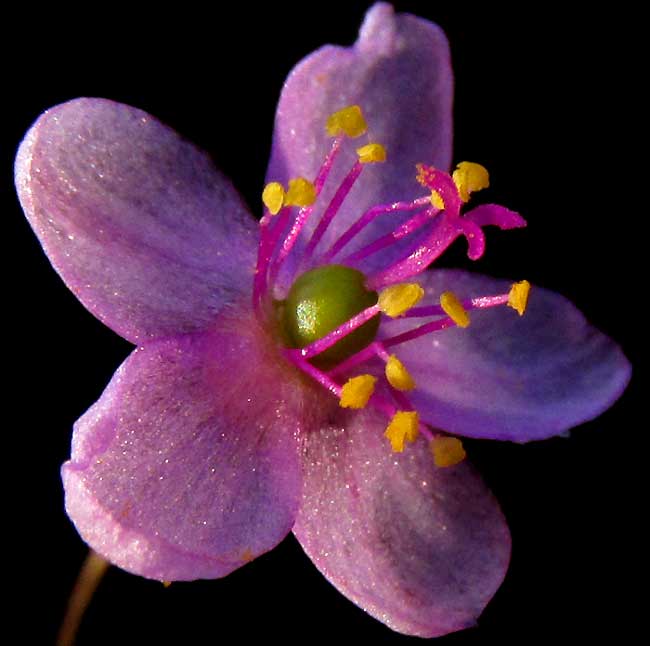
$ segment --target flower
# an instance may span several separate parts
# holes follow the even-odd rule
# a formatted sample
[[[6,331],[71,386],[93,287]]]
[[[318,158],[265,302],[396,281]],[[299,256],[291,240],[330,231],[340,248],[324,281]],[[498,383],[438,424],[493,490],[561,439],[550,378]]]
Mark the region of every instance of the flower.
[[[437,469],[426,436],[456,459],[463,455],[450,435],[432,435],[437,427],[451,434],[524,441],[552,436],[599,413],[617,397],[628,379],[629,367],[616,346],[590,328],[566,300],[538,289],[524,318],[505,308],[470,314],[471,326],[422,336],[400,345],[395,358],[383,356],[380,343],[413,329],[413,310],[380,325],[379,332],[353,344],[352,355],[317,366],[285,339],[299,306],[277,310],[272,299],[283,300],[303,270],[324,265],[320,259],[372,205],[402,202],[406,215],[382,213],[349,242],[347,263],[374,281],[346,285],[329,272],[306,283],[321,288],[331,282],[355,304],[379,289],[382,311],[393,312],[389,296],[406,297],[423,287],[427,319],[442,328],[464,320],[463,309],[497,301],[466,301],[488,295],[507,301],[511,285],[466,273],[442,271],[415,274],[429,263],[421,258],[464,228],[473,255],[481,255],[481,225],[490,220],[504,226],[523,224],[518,215],[496,207],[459,213],[459,188],[468,185],[432,168],[449,168],[451,80],[445,38],[434,26],[379,5],[370,12],[355,49],[325,48],[302,63],[289,78],[279,107],[261,240],[272,250],[283,240],[280,223],[298,215],[306,224],[282,263],[266,257],[257,227],[229,185],[202,155],[143,112],[101,100],[76,100],[43,114],[28,135],[17,158],[17,181],[23,207],[57,270],[86,306],[112,328],[139,347],[118,371],[102,397],[76,424],[72,458],[63,468],[68,512],[86,541],[121,567],[149,577],[167,580],[220,577],[276,545],[291,528],[321,571],[350,598],[397,631],[429,636],[463,628],[475,619],[503,579],[509,556],[509,533],[497,505],[467,461]],[[357,111],[337,112],[361,104],[373,138],[361,144],[383,143],[387,162],[358,169],[356,159],[382,155],[339,135],[340,122],[359,120]],[[317,247],[308,249],[319,221],[308,217],[323,158],[329,176],[314,206],[323,211],[339,191],[348,192]],[[410,238],[377,251],[372,242],[407,221],[427,238],[411,261],[399,264]],[[345,373],[356,352],[374,353]],[[395,293],[382,290],[407,279],[410,286]],[[427,191],[414,180],[416,162],[426,164],[419,176]],[[326,118],[339,114],[331,123],[334,139],[327,139]],[[346,385],[351,407],[338,404]],[[298,204],[270,215],[278,204]],[[390,373],[404,391],[387,384]],[[330,301],[325,312],[341,313]]]

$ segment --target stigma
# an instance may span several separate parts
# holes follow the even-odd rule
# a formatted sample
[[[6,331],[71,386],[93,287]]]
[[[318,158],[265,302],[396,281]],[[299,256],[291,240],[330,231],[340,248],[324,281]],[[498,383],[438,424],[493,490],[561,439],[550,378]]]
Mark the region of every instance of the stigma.
[[[400,356],[399,346],[422,336],[442,333],[449,328],[466,328],[474,323],[474,311],[503,305],[524,315],[531,285],[526,281],[515,282],[505,294],[478,294],[462,300],[450,290],[428,295],[416,279],[458,238],[466,239],[469,259],[476,260],[485,252],[484,226],[494,225],[504,230],[526,226],[525,220],[514,211],[492,204],[466,209],[474,194],[489,187],[489,173],[480,163],[460,162],[451,174],[426,164],[426,159],[413,168],[414,198],[373,206],[358,214],[346,213],[346,197],[367,172],[383,172],[382,167],[390,164],[390,152],[379,142],[370,140],[362,146],[348,141],[367,135],[369,129],[360,106],[341,107],[322,125],[333,142],[315,178],[295,177],[285,185],[273,180],[262,191],[264,214],[260,222],[260,238],[253,290],[253,306],[258,317],[275,330],[277,342],[285,359],[317,385],[326,389],[342,408],[359,410],[371,405],[386,416],[385,439],[393,452],[400,453],[416,442],[427,441],[435,467],[451,468],[466,457],[461,440],[435,432],[421,418],[410,397],[419,386]],[[354,146],[354,161],[326,202],[319,198],[345,146]],[[406,216],[388,232],[372,237],[373,224],[380,218],[395,218],[395,212]],[[343,211],[349,224],[333,241],[324,234]],[[415,321],[411,328],[392,335],[390,321],[401,318]],[[363,261],[374,255],[376,269],[369,273],[362,272]],[[290,283],[277,279],[289,267]],[[385,264],[376,261],[394,245]],[[362,230],[371,242],[358,243]],[[403,239],[412,244],[397,246]]]

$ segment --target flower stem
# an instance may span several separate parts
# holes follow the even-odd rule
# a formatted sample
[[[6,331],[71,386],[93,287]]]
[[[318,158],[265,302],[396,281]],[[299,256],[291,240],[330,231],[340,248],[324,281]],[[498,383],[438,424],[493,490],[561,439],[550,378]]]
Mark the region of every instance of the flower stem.
[[[101,580],[111,564],[91,549],[82,566],[70,596],[62,624],[57,637],[56,646],[73,646],[83,617]]]

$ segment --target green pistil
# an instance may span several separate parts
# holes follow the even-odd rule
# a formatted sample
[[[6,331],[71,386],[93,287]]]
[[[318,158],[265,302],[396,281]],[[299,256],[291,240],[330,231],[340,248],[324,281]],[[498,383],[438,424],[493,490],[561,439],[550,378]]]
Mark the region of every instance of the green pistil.
[[[289,347],[302,348],[320,339],[360,312],[377,303],[378,294],[365,288],[365,276],[357,270],[340,265],[325,265],[302,274],[293,284],[286,299],[282,304],[281,317],[281,326],[284,339]],[[375,339],[379,325],[379,315],[377,315],[313,359],[312,363],[321,368],[331,368],[369,345]]]

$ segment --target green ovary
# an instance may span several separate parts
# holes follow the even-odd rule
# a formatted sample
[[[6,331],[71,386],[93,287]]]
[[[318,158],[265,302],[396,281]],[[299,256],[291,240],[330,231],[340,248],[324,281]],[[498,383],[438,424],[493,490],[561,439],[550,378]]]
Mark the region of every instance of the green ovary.
[[[285,301],[281,303],[281,323],[286,344],[294,348],[303,348],[323,337],[363,310],[377,303],[378,293],[364,288],[365,276],[357,270],[340,265],[325,265],[302,274],[293,284]],[[377,334],[380,319],[377,315],[310,361],[319,368],[331,368],[370,344]]]

